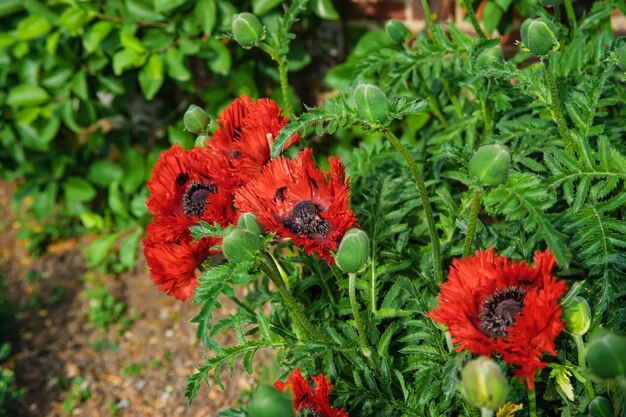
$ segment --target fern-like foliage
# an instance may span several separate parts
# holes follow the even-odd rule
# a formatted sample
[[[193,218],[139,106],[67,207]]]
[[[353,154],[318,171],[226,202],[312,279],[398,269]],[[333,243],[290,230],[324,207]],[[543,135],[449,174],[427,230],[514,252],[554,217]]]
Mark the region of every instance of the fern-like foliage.
[[[485,206],[488,213],[494,215],[503,215],[509,222],[522,222],[527,234],[537,233],[547,244],[548,248],[553,251],[558,262],[563,267],[567,267],[571,260],[571,253],[566,243],[565,236],[555,228],[554,223],[556,216],[545,212],[556,203],[556,196],[553,190],[548,189],[540,177],[527,173],[514,172],[509,177],[507,182],[487,193],[484,200]]]

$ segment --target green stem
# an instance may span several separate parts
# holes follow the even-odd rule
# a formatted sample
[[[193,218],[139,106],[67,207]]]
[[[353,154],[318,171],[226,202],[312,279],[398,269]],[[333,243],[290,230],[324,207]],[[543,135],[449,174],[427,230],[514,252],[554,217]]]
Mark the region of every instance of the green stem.
[[[307,336],[312,340],[323,342],[328,342],[327,338],[311,324],[298,303],[286,287],[282,279],[271,265],[266,258],[266,261],[260,261],[260,269],[273,281],[285,304],[285,305],[291,316],[298,332]]]
[[[360,313],[360,307],[356,298],[356,273],[349,273],[349,297],[353,315],[356,325],[357,330],[362,351],[366,357],[371,358],[372,353],[367,340],[363,324],[361,320]]]
[[[447,94],[458,117],[462,119],[463,117],[462,111],[458,101],[455,95],[453,94],[449,84],[447,80],[442,76],[440,76],[440,80],[442,83],[442,85]]]
[[[431,12],[428,4],[428,0],[421,0],[422,7],[423,7],[428,27],[434,42],[438,45],[439,43],[438,38],[434,37],[435,31],[435,27]]]
[[[492,409],[486,408],[484,408],[484,407],[480,409],[481,413],[481,417],[493,417],[494,412]]]
[[[418,168],[408,151],[391,130],[383,129],[381,133],[390,141],[393,146],[401,155],[405,160],[411,172],[423,205],[432,247],[433,263],[435,279],[439,284],[442,280],[440,245],[433,214],[426,187]]]
[[[577,349],[579,367],[583,370],[586,368],[585,351],[584,344],[582,336],[576,335],[571,335],[575,341]],[[588,378],[586,378],[585,385],[586,390],[588,394],[590,400],[593,400],[596,396],[595,391],[591,382]]]
[[[576,18],[575,13],[573,7],[572,0],[564,0],[565,9],[567,16],[570,28],[570,39],[573,35],[573,33],[576,26]]]
[[[283,56],[278,59],[279,73],[282,93],[285,106],[285,110],[289,116],[293,115],[293,107],[291,101],[291,97],[289,92],[287,60],[286,57]]]
[[[562,112],[555,79],[549,64],[549,56],[541,60],[544,66],[546,80],[550,93],[551,108],[553,116],[553,118],[557,125],[559,133],[563,141],[565,150],[568,155],[574,157],[573,144],[564,116]]]
[[[370,306],[372,314],[376,315],[377,311],[376,285],[376,274],[375,261],[375,257],[371,257],[371,267],[370,290]]]
[[[476,16],[473,7],[471,3],[471,0],[464,0],[464,4],[468,15],[476,33],[481,37],[479,38],[486,38],[486,36],[482,29]]]
[[[474,240],[480,207],[480,192],[478,188],[474,188],[472,198],[470,205],[470,215],[468,221],[468,227],[463,249],[463,257],[468,256],[472,248],[472,244]]]
[[[529,406],[529,413],[530,417],[537,417],[536,393],[535,389],[530,390],[529,388],[528,392]]]

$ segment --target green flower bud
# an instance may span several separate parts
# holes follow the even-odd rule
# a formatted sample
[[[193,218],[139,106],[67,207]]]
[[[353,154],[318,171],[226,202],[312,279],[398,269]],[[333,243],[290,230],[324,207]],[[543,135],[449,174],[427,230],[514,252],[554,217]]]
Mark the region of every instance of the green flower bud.
[[[497,144],[492,145],[486,145],[479,148],[470,159],[469,164],[469,172],[478,179],[479,184],[485,186],[495,186],[504,183],[508,176],[511,161],[509,149],[505,146]]]
[[[543,18],[536,18],[538,19],[527,20],[523,22],[521,29],[522,40],[526,47],[534,54],[539,56],[543,56],[553,50],[558,43],[557,37],[558,35],[558,31],[554,23],[547,19]]]
[[[198,134],[202,133],[210,123],[210,118],[202,108],[196,105],[191,105],[187,110],[184,115],[183,119],[185,127],[188,131]]]
[[[264,38],[264,29],[262,24],[256,16],[250,13],[244,12],[245,13],[240,13],[233,16],[232,25],[233,38],[244,48],[250,48],[255,45]]]
[[[412,34],[405,25],[401,21],[394,19],[386,21],[385,28],[388,35],[393,41],[397,43],[401,43],[405,42],[407,38]]]
[[[591,321],[591,313],[590,308],[587,302],[584,298],[576,296],[568,300],[567,303],[562,306],[563,312],[562,317],[565,323],[566,331],[575,336],[581,336],[588,332]]]
[[[263,247],[262,243],[258,235],[248,230],[237,227],[228,227],[225,231],[222,243],[222,250],[229,262],[237,264],[246,261],[254,259],[262,249]]]
[[[610,379],[619,376],[626,376],[626,337],[616,335],[606,332],[594,335],[588,345],[586,351],[586,356],[587,366],[595,376],[604,379]]]
[[[360,229],[354,228],[348,230],[341,241],[335,257],[336,265],[345,273],[354,273],[361,269],[366,263],[369,257],[369,239],[367,234]]]
[[[388,99],[385,95],[377,86],[370,84],[361,84],[356,89],[354,93],[354,99],[359,116],[363,119],[371,123],[378,123],[384,121],[387,117],[390,107]]]
[[[589,407],[589,412],[592,417],[613,417],[613,407],[610,401],[606,398],[601,396],[597,396],[594,400],[590,402]]]
[[[470,361],[465,367],[462,372],[462,387],[463,393],[467,400],[475,406],[481,408],[496,410],[504,404],[508,393],[508,385],[497,363],[488,357],[482,356],[477,359]]]
[[[262,234],[261,228],[257,221],[256,216],[252,213],[247,213],[241,214],[238,220],[237,226],[240,228],[245,229],[249,231],[258,235]]]
[[[283,393],[271,386],[263,386],[255,393],[249,404],[247,412],[247,417],[294,417],[294,414],[291,395],[288,393]]]
[[[196,147],[205,147],[207,142],[210,140],[209,136],[204,135],[201,135],[197,136],[195,141],[194,143]]]
[[[503,56],[502,49],[496,46],[496,47],[489,48],[480,53],[477,58],[476,63],[476,67],[479,69],[487,68],[491,65],[495,63],[502,62],[503,60]]]

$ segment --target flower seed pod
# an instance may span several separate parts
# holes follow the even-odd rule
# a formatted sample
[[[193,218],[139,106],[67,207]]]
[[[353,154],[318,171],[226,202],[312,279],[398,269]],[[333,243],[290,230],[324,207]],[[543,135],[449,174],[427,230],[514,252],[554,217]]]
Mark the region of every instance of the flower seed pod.
[[[229,262],[237,264],[245,261],[254,260],[263,247],[262,243],[258,235],[248,230],[237,227],[230,227],[225,230],[222,245],[222,250]]]
[[[626,376],[626,337],[615,335],[608,332],[603,332],[593,336],[586,349],[586,359],[588,367],[595,376],[604,379],[610,379],[619,376]]]
[[[395,19],[391,19],[386,22],[385,27],[386,31],[388,35],[394,42],[399,43],[404,43],[411,34],[408,28],[400,21]]]
[[[528,18],[522,25],[521,30],[522,40],[526,47],[534,54],[540,56],[544,56],[554,49],[554,47],[558,45],[558,31],[554,23],[547,19],[543,18],[539,18],[530,20]]]
[[[187,110],[184,115],[183,119],[185,127],[188,131],[197,134],[204,132],[210,122],[210,119],[206,112],[200,107],[192,104]]]
[[[247,417],[294,417],[294,413],[292,403],[292,399],[290,394],[281,392],[275,388],[270,386],[263,386],[255,393],[249,404],[247,412]]]
[[[613,407],[610,401],[606,398],[601,396],[597,396],[594,400],[590,402],[589,407],[589,412],[592,417],[614,417],[613,411]]]
[[[237,225],[240,228],[245,229],[249,231],[258,235],[262,234],[261,228],[254,214],[250,212],[240,214]]]
[[[485,186],[496,186],[505,182],[508,176],[511,161],[509,149],[505,146],[497,144],[481,146],[471,158],[469,162],[469,170],[470,174],[477,178],[480,185]]]
[[[240,13],[233,16],[232,25],[233,38],[244,48],[250,48],[255,45],[264,38],[264,29],[262,24],[256,16],[250,13],[244,12],[245,13]]]
[[[591,313],[590,308],[587,302],[584,298],[576,296],[568,300],[562,307],[563,312],[562,317],[567,332],[575,336],[581,336],[588,332],[591,321]]]
[[[369,257],[369,237],[362,229],[353,228],[348,230],[341,241],[335,257],[336,265],[345,273],[355,273],[365,266]]]
[[[508,393],[508,385],[497,363],[488,357],[482,356],[469,362],[464,368],[462,372],[462,387],[463,393],[467,400],[475,406],[481,408],[496,410],[504,404]]]
[[[361,84],[356,89],[354,93],[354,99],[359,116],[363,119],[371,123],[378,123],[384,121],[387,117],[390,107],[389,101],[385,95],[377,86],[370,84]]]
[[[476,62],[476,68],[481,69],[487,68],[493,64],[503,61],[503,56],[502,49],[497,46],[490,48],[486,49],[478,55]]]

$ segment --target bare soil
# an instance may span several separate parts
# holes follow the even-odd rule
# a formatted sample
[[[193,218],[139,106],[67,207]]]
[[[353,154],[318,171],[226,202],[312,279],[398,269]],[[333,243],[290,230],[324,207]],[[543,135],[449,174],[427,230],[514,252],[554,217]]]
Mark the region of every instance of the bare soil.
[[[18,385],[26,390],[24,401],[24,417],[83,416],[153,416],[184,417],[216,416],[218,411],[236,404],[241,392],[251,386],[253,380],[238,366],[232,380],[225,379],[226,390],[222,392],[214,383],[210,391],[203,387],[192,404],[188,405],[184,393],[186,379],[194,370],[194,364],[202,362],[201,349],[195,338],[196,325],[189,321],[200,309],[190,301],[183,303],[160,292],[150,279],[144,259],[140,254],[135,272],[115,276],[88,271],[81,249],[91,238],[87,236],[52,243],[42,257],[34,258],[28,254],[24,242],[17,239],[16,234],[23,226],[10,209],[10,201],[14,188],[11,184],[0,183],[0,272],[9,286],[9,297],[18,307],[18,330],[12,341],[12,356],[2,365],[15,371]],[[88,318],[89,300],[83,293],[91,285],[83,278],[87,273],[104,283],[115,297],[127,305],[122,318],[136,318],[128,328],[120,332],[120,325],[111,326],[107,331],[95,328]],[[63,409],[62,403],[70,394],[69,382],[76,378],[83,378],[82,390],[91,394],[85,402],[72,401],[69,412]],[[226,300],[218,315],[225,316],[235,310]]]

